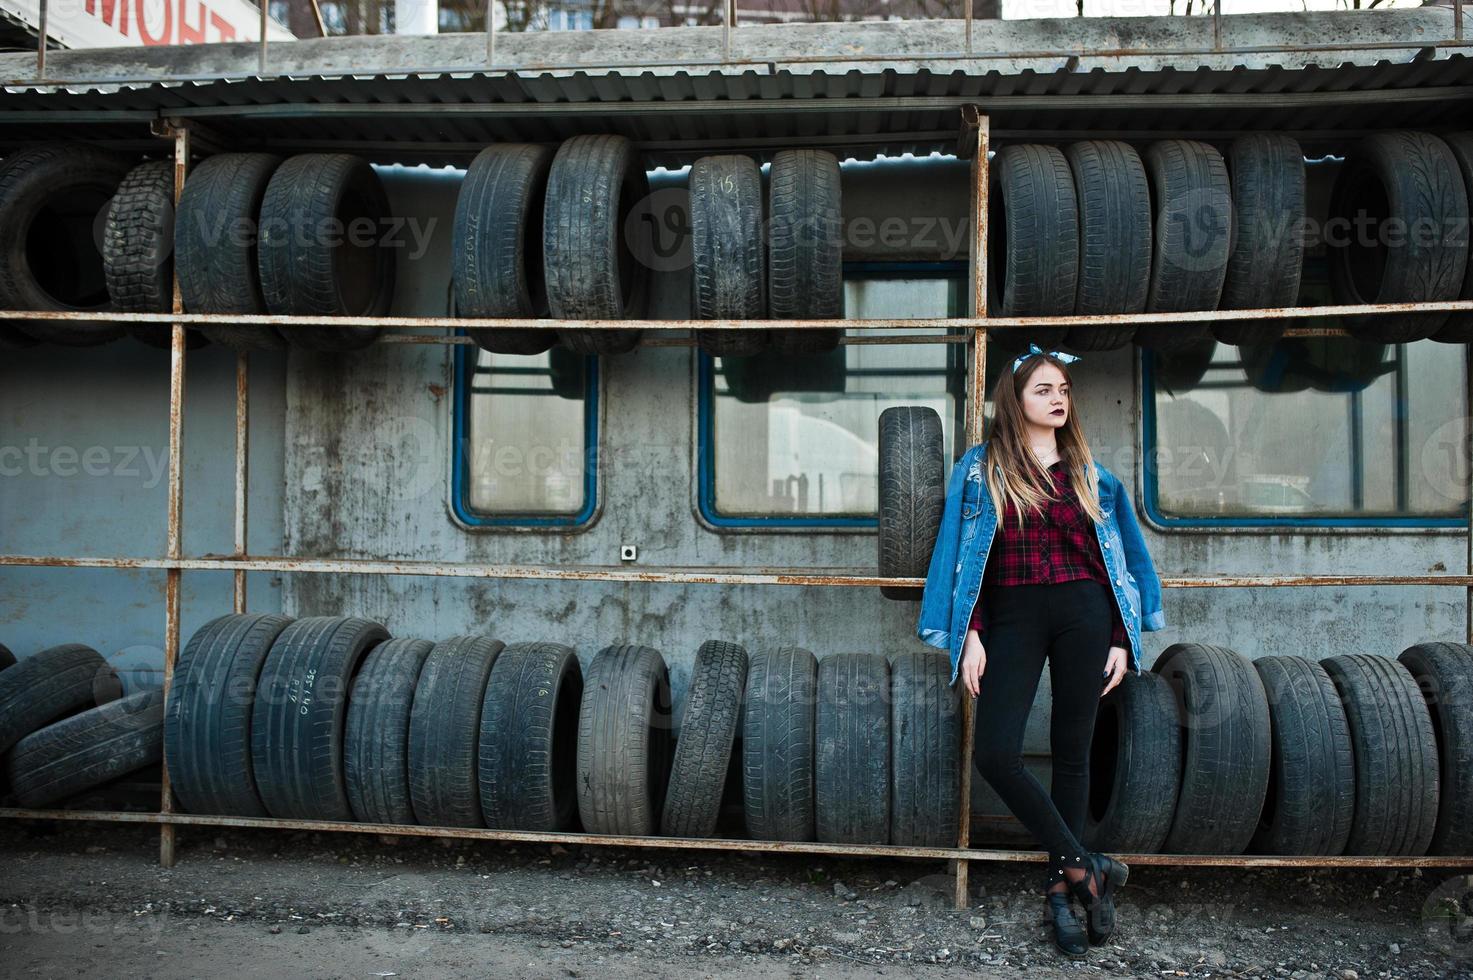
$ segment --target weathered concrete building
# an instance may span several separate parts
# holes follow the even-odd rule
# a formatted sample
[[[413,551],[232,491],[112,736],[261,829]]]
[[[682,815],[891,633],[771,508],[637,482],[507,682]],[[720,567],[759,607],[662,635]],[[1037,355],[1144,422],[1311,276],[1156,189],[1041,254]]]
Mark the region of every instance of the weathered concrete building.
[[[404,228],[393,314],[435,316],[447,313],[452,215],[463,166],[482,145],[608,131],[629,135],[647,155],[657,228],[669,233],[653,281],[649,317],[688,317],[691,273],[679,250],[683,168],[701,154],[823,146],[842,158],[848,317],[966,315],[969,167],[953,157],[961,105],[978,105],[991,119],[993,144],[1106,137],[1143,141],[1182,135],[1218,142],[1258,128],[1293,133],[1306,149],[1311,205],[1321,216],[1341,155],[1364,132],[1400,126],[1438,131],[1466,124],[1473,76],[1461,51],[1426,46],[1453,33],[1451,9],[1413,11],[1225,17],[1219,54],[1199,22],[1175,19],[997,22],[978,27],[973,58],[960,57],[961,22],[764,27],[736,31],[725,61],[719,28],[498,37],[494,72],[486,72],[484,37],[352,38],[272,44],[266,78],[253,45],[50,53],[47,86],[32,85],[35,55],[0,54],[0,144],[66,136],[167,153],[147,125],[164,115],[197,122],[199,142],[288,153],[345,149],[375,162]],[[487,355],[472,347],[383,342],[351,354],[253,353],[250,364],[250,554],[524,565],[871,571],[875,566],[875,422],[888,405],[927,404],[940,411],[954,456],[964,450],[964,344],[846,345],[822,377],[789,376],[770,397],[743,398],[723,364],[691,346],[655,345],[603,358]],[[1428,573],[1466,568],[1468,487],[1461,453],[1469,376],[1461,347],[1423,339],[1299,390],[1226,343],[1167,364],[1136,345],[1086,353],[1075,369],[1080,411],[1097,457],[1127,481],[1161,576]],[[917,603],[883,599],[875,588],[742,586],[251,572],[249,609],[369,616],[397,635],[438,639],[465,632],[571,644],[585,661],[609,642],[643,642],[664,653],[679,706],[697,645],[717,637],[755,648],[797,643],[818,654],[914,649]],[[88,350],[43,346],[0,353],[0,551],[11,555],[160,556],[165,536],[169,353],[126,340]],[[1467,614],[1460,588],[1406,587],[1167,589],[1167,630],[1146,635],[1146,662],[1174,641],[1206,641],[1255,655],[1396,652],[1417,640],[1464,640]],[[0,622],[17,652],[73,640],[142,663],[161,652],[163,571],[0,567]],[[234,354],[215,345],[188,352],[183,553],[199,557],[232,553]],[[231,607],[230,573],[184,573],[183,636]],[[1048,712],[1035,711],[1028,744],[1046,766]],[[1304,299],[1323,302],[1324,278],[1311,247]],[[685,331],[648,331],[647,340],[680,339]],[[842,53],[853,61],[812,63],[808,57]]]

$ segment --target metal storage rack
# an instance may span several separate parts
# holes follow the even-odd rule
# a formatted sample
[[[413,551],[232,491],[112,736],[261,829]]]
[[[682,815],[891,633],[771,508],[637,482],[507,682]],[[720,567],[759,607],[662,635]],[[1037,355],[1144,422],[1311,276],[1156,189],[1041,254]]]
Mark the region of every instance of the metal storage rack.
[[[74,320],[171,325],[166,539],[163,557],[0,555],[0,566],[160,569],[166,574],[164,688],[167,693],[180,648],[181,575],[186,571],[233,571],[233,610],[245,612],[247,571],[444,577],[616,581],[692,584],[857,587],[924,586],[924,578],[882,578],[872,574],[818,574],[802,569],[765,568],[752,571],[691,567],[633,570],[608,566],[558,568],[545,566],[250,555],[247,550],[249,359],[241,353],[236,362],[234,502],[234,551],[230,557],[186,557],[182,548],[183,478],[182,444],[186,326],[212,323],[267,324],[286,329],[319,324],[417,331],[385,334],[384,343],[471,344],[467,338],[418,331],[497,327],[562,327],[582,329],[822,329],[834,327],[833,320],[620,320],[614,321],[498,320],[440,317],[332,317],[184,314],[176,279],[171,314],[0,311],[0,320]],[[176,826],[266,828],[528,842],[937,859],[947,861],[954,880],[954,906],[967,908],[970,861],[1046,861],[1043,851],[969,848],[973,703],[963,697],[959,836],[954,848],[535,832],[204,815],[177,812],[165,767],[159,813],[0,808],[0,817],[158,824],[161,862],[166,868],[175,862]],[[987,313],[987,263],[989,119],[978,105],[963,106],[957,155],[971,160],[972,235],[968,244],[973,317],[844,320],[845,344],[958,343],[969,345],[965,437],[973,444],[983,437],[984,382],[990,331],[1000,329],[1214,322],[1473,310],[1473,301],[1355,305],[1117,315],[988,318]],[[1468,598],[1467,640],[1473,643],[1473,511],[1470,507],[1467,573],[1424,575],[1325,575],[1199,576],[1162,579],[1163,588],[1395,585],[1458,586]],[[1132,863],[1178,866],[1283,867],[1473,867],[1473,855],[1382,856],[1202,855],[1124,854]],[[187,176],[194,121],[171,117],[152,120],[153,135],[172,140],[176,202]],[[1015,57],[1017,53],[973,52],[971,10],[967,4],[965,53],[927,54],[935,58]],[[1223,46],[1219,7],[1213,10],[1214,48],[1169,54],[1239,53]],[[1344,336],[1343,328],[1291,327],[1283,336]],[[1428,47],[1462,47],[1462,0],[1455,0],[1456,37]],[[723,31],[723,59],[712,64],[729,65],[732,8],[728,5]],[[942,335],[884,335],[881,330],[948,330]],[[650,345],[692,345],[692,339],[647,339]],[[495,60],[495,31],[487,33],[487,62]],[[1473,344],[1463,346],[1473,388]],[[44,43],[37,52],[38,76],[45,77]],[[267,73],[267,45],[259,44],[261,72]],[[814,56],[813,61],[863,60],[847,56]],[[1473,461],[1472,429],[1464,453]],[[1406,47],[1369,43],[1345,47]],[[1027,53],[1070,56],[1089,52]]]

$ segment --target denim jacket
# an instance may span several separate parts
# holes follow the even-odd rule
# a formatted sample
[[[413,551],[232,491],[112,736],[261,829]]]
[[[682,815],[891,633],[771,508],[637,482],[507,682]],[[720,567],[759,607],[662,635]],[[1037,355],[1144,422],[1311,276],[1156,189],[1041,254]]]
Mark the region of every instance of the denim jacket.
[[[987,443],[972,446],[953,467],[948,483],[942,519],[928,569],[917,626],[917,635],[926,644],[949,651],[952,666],[951,685],[956,685],[963,646],[999,518],[984,482],[982,469]],[[1161,585],[1147,550],[1128,493],[1120,479],[1096,462],[1104,521],[1094,524],[1114,596],[1130,638],[1131,668],[1140,674],[1140,632],[1165,628]]]

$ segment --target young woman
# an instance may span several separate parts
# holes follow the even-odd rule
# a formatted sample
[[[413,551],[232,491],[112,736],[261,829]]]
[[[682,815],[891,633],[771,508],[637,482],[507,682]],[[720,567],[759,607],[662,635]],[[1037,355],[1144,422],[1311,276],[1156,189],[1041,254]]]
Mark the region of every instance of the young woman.
[[[1129,666],[1139,672],[1139,632],[1164,628],[1160,588],[1123,483],[1094,461],[1073,405],[1068,363],[1079,357],[1032,346],[1002,373],[993,390],[994,418],[988,439],[968,451],[954,469],[923,596],[918,634],[923,641],[951,649],[954,676],[975,700],[974,760],[979,772],[1051,855],[1045,885],[1046,905],[1059,949],[1083,957],[1089,945],[1069,902],[1070,893],[1086,908],[1089,943],[1102,944],[1114,930],[1114,894],[1126,883],[1127,865],[1081,846],[1088,790],[1088,755],[1100,698],[1120,683]],[[1052,784],[1050,793],[1022,766],[1022,738],[1046,658],[1049,664],[1052,694]]]

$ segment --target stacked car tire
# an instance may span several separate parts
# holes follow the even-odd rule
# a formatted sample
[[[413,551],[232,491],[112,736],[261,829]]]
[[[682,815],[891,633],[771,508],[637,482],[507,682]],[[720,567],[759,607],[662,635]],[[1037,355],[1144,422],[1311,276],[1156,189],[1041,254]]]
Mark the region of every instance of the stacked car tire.
[[[892,656],[840,652],[822,659],[792,645],[750,655],[740,644],[710,640],[697,651],[677,736],[668,667],[657,649],[616,643],[599,650],[585,675],[573,650],[556,643],[511,644],[475,634],[438,642],[390,639],[382,626],[362,618],[229,614],[204,625],[182,652],[167,699],[155,690],[123,696],[116,674],[93,649],[71,643],[16,661],[0,646],[0,746],[9,800],[27,808],[53,805],[167,758],[172,787],[183,810],[201,814],[647,836],[710,837],[718,834],[723,800],[737,795],[751,839],[947,847],[956,843],[960,795],[961,705],[946,655],[930,649]],[[1288,655],[1249,660],[1227,647],[1180,643],[1166,649],[1148,672],[1127,675],[1102,702],[1094,742],[1086,841],[1091,848],[1127,852],[1328,855],[1467,854],[1473,842],[1473,645],[1416,644],[1395,658],[1356,653],[1317,661]]]
[[[395,258],[385,190],[367,161],[349,154],[221,153],[205,158],[188,177],[175,208],[172,162],[134,159],[86,145],[52,143],[17,150],[0,165],[0,225],[29,229],[0,251],[0,307],[24,310],[169,311],[175,267],[187,313],[373,317],[388,312],[394,290]],[[1257,132],[1220,146],[1176,138],[1137,147],[1114,140],[1004,146],[991,165],[989,311],[996,316],[1162,313],[1293,306],[1299,299],[1307,223],[1303,153],[1293,137]],[[452,252],[452,313],[466,317],[618,321],[646,314],[653,257],[649,190],[635,145],[620,135],[574,135],[556,147],[498,143],[473,160],[457,201]],[[766,193],[754,158],[728,154],[697,158],[688,180],[692,309],[695,319],[841,319],[843,238],[838,161],[830,152],[802,149],[774,153]],[[1473,135],[1394,131],[1370,135],[1352,148],[1337,176],[1324,227],[1333,302],[1408,303],[1473,297],[1467,225],[1473,182]],[[1127,342],[1177,352],[1211,341],[1252,345],[1277,340],[1283,321],[1204,322],[1187,319],[1168,323],[1002,331],[1003,345],[1066,343],[1077,349],[1110,349]],[[293,346],[316,351],[350,351],[373,343],[381,332],[370,326],[245,323],[190,328],[190,343],[213,341],[244,350]],[[614,326],[553,329],[529,326],[472,329],[471,338],[493,353],[538,353],[558,342],[578,353],[615,355],[637,347],[639,330]],[[103,343],[127,333],[157,347],[169,344],[168,326],[77,321],[7,321],[0,329],[0,345],[21,346],[45,340],[79,347]],[[696,342],[711,355],[832,352],[843,334],[835,329],[698,329]],[[1473,317],[1421,312],[1345,319],[1355,338],[1383,343],[1473,339]],[[93,243],[93,224],[103,225],[101,248]]]
[[[1097,745],[1093,777],[1110,787],[1094,797],[1107,803],[1091,811],[1087,836],[1092,847],[1143,852],[1236,854],[1349,855],[1467,854],[1472,843],[1468,818],[1473,794],[1473,648],[1466,644],[1432,643],[1412,646],[1395,658],[1359,653],[1314,660],[1280,654],[1250,660],[1225,647],[1176,643],[1163,652],[1149,672],[1128,676],[1103,702],[1100,731],[1113,734],[1115,744]]]
[[[382,626],[360,618],[229,615],[213,620],[193,635],[179,659],[163,715],[164,751],[178,804],[188,812],[238,816],[631,835],[714,837],[727,798],[745,815],[747,834],[760,839],[945,845],[956,839],[960,701],[947,685],[946,659],[931,650],[894,657],[842,653],[819,662],[808,650],[789,646],[751,656],[738,644],[712,639],[698,649],[677,733],[668,666],[656,648],[613,643],[597,652],[585,673],[572,649],[557,643],[504,644],[487,636],[463,636],[440,642],[390,638]]]
[[[384,225],[389,206],[379,179],[365,160],[346,154],[306,154],[284,159],[261,153],[222,153],[207,158],[191,173],[175,206],[173,162],[164,160],[135,161],[123,155],[80,144],[42,144],[11,154],[0,167],[0,224],[25,229],[0,250],[0,308],[45,311],[110,311],[159,313],[171,311],[176,270],[185,313],[286,314],[325,316],[375,316],[387,313],[394,286],[395,255]],[[214,324],[185,332],[190,347],[214,341],[243,350],[298,346],[312,350],[349,350],[374,342],[380,331],[359,326],[313,326],[285,330],[258,324]],[[8,322],[0,328],[0,345],[25,346],[42,340],[70,346],[92,346],[128,334],[152,346],[169,347],[172,329],[166,325],[37,320]],[[102,226],[101,245],[94,243],[93,227]]]
[[[586,135],[566,139],[553,154],[542,146],[510,144],[488,147],[473,160],[456,204],[453,288],[457,316],[615,321],[642,317],[647,310],[652,247],[647,226],[662,216],[650,214],[650,195],[633,143],[618,135]],[[773,155],[766,206],[757,161],[744,155],[705,156],[694,162],[689,181],[691,307],[694,319],[839,319],[843,312],[839,166],[832,153],[792,149]],[[508,354],[536,354],[559,342],[579,354],[619,354],[635,349],[641,339],[638,328],[471,328],[469,336],[486,351]],[[713,356],[753,355],[769,349],[784,353],[829,352],[838,346],[843,328],[772,331],[765,329],[697,329],[696,344]]]
[[[1263,133],[1238,137],[1224,152],[1199,140],[1163,140],[1150,144],[1143,153],[1119,141],[1084,141],[1064,148],[1027,144],[1003,147],[992,167],[989,313],[1002,316],[1168,313],[1295,306],[1299,301],[1307,225],[1303,153],[1292,137]],[[1473,184],[1473,134],[1436,135],[1401,131],[1371,135],[1355,146],[1337,176],[1323,233],[1330,260],[1331,301],[1342,304],[1431,302],[1473,297],[1467,227]],[[1191,349],[1206,341],[1240,344],[1270,344],[1282,334],[1284,321],[1201,322],[1185,319],[1168,323],[1004,331],[1001,339],[1007,347],[1064,342],[1076,349],[1109,349],[1128,341],[1170,352]],[[1400,344],[1426,338],[1463,343],[1473,336],[1467,316],[1440,312],[1348,317],[1343,325],[1358,340]]]
[[[462,636],[439,642],[390,638],[383,626],[362,618],[231,615],[214,619],[193,636],[181,655],[167,703],[165,748],[172,781],[182,806],[191,812],[304,819],[544,830],[568,829],[572,815],[572,779],[560,771],[581,684],[576,656],[557,644],[506,645],[487,636]]]
[[[17,661],[10,651],[0,646],[0,747],[4,777],[0,792],[22,807],[45,807],[158,763],[162,755],[163,699],[159,692],[147,690],[125,695],[118,676],[97,651],[80,644],[66,644],[46,649]]]

